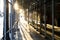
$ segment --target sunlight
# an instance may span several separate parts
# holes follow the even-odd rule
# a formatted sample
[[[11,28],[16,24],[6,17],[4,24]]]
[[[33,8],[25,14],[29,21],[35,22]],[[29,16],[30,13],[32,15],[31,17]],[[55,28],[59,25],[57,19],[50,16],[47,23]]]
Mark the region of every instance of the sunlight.
[[[18,10],[19,8],[18,4],[19,3],[15,2],[14,6],[13,6],[15,10]]]
[[[21,8],[19,12],[21,16],[22,14],[24,17],[24,10],[22,9]]]
[[[20,13],[19,16],[21,21],[24,21],[24,9],[20,9],[19,12]]]

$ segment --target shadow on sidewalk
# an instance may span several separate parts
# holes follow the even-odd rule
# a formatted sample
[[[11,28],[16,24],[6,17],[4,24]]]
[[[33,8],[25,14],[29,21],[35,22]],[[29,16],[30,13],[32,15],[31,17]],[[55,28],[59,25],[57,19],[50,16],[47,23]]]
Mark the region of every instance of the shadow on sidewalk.
[[[20,32],[20,29],[18,28],[18,24],[16,24],[13,29],[12,32],[12,36],[13,40],[22,40],[22,36]]]

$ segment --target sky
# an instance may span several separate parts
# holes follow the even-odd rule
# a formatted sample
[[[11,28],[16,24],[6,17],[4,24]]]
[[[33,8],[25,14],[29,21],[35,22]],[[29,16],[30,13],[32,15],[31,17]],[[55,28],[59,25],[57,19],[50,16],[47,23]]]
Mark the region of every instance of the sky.
[[[0,40],[1,40],[1,39],[3,36],[3,17],[0,16]],[[0,12],[3,12],[3,0],[0,0]]]
[[[3,12],[3,7],[4,5],[3,0],[0,0],[0,11]]]

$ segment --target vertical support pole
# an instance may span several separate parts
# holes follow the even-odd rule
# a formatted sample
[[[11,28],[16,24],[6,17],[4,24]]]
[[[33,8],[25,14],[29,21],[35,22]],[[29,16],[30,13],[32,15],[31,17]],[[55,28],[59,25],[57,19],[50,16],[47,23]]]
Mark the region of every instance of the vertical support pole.
[[[6,0],[6,33],[9,29],[9,14],[8,16],[9,12],[8,0]],[[6,40],[10,40],[9,36],[9,32],[7,33],[6,34]]]
[[[13,14],[12,16],[13,12],[13,0],[9,0],[10,4],[9,2],[9,26],[11,30],[10,31],[10,40],[12,40],[12,35],[13,37],[12,33],[13,24],[12,26],[13,22],[12,24],[12,18]]]
[[[31,0],[27,0],[28,4],[27,3],[28,11],[28,25],[29,23],[29,11],[30,9],[28,5],[29,5],[30,1]]]
[[[54,7],[55,9],[54,4],[54,0],[52,0],[52,40],[54,40]]]
[[[40,17],[40,34],[41,34],[42,22],[41,23],[42,19],[42,0],[39,2],[41,7],[40,12],[41,10]]]
[[[24,8],[25,12],[24,16],[25,14],[25,21],[26,19],[26,10]]]
[[[3,32],[3,36],[4,34],[3,40],[6,40],[6,0],[4,0],[4,23]]]
[[[35,11],[34,12],[34,21],[35,23],[35,15],[36,15]],[[34,10],[35,10],[35,5],[34,6]],[[34,24],[34,25],[35,25],[36,24]]]
[[[29,23],[29,7],[28,9],[28,25]]]
[[[33,5],[34,7],[34,13],[35,11],[34,16],[34,22],[33,20],[34,24],[35,26],[36,21],[36,17],[35,19],[36,15],[35,9],[36,10],[35,4]]]
[[[37,14],[37,32],[38,30],[38,12]],[[36,7],[36,11],[38,11],[37,6]]]
[[[33,11],[31,12],[32,14],[32,21],[33,23]],[[34,5],[31,5],[31,9],[32,7]],[[34,24],[32,24],[32,25],[33,25]]]
[[[40,33],[41,35],[41,30],[42,24],[41,19],[41,15],[42,11],[40,14]]]
[[[44,21],[45,27],[44,25],[45,33],[45,38],[46,36],[46,0],[44,0]]]

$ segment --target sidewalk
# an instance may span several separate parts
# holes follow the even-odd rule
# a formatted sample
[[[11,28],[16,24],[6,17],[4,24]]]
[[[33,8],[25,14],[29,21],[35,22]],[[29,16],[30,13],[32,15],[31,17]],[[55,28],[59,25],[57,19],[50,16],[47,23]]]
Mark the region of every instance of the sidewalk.
[[[37,33],[36,31],[31,25],[30,26],[26,20],[24,20],[20,19],[20,25],[22,25],[21,29],[22,27],[24,34],[25,35],[27,36],[25,36],[27,40],[44,40],[44,36],[41,36],[38,31]]]
[[[13,40],[44,40],[44,37],[39,34],[39,32],[35,32],[37,31],[30,25],[29,25],[27,21],[22,18],[20,18],[18,24],[17,23],[13,30]]]
[[[25,29],[26,29],[29,34],[32,38],[34,40],[44,40],[44,36],[40,35],[40,33],[35,30],[32,26],[28,24],[27,21],[25,21],[26,23],[24,23],[26,27]]]
[[[11,40],[22,40],[22,36],[19,28],[18,29],[18,24],[16,24],[12,30],[12,37],[13,39]]]

